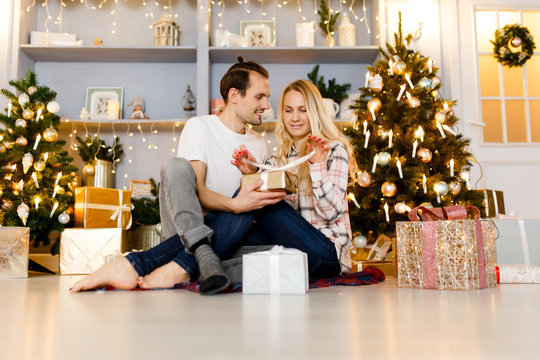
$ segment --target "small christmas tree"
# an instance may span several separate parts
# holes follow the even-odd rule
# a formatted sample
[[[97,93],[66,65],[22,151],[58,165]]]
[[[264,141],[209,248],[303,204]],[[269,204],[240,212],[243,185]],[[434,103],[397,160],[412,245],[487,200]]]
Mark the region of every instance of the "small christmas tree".
[[[0,220],[2,226],[26,226],[30,228],[31,241],[36,246],[49,244],[49,234],[54,230],[61,232],[70,221],[74,202],[73,188],[76,184],[76,168],[72,164],[73,159],[63,148],[65,140],[58,140],[58,126],[61,118],[56,115],[60,107],[55,101],[56,93],[45,86],[37,86],[36,74],[28,70],[26,78],[8,83],[21,93],[18,96],[6,89],[2,89],[2,94],[9,99],[6,114],[0,114],[0,120],[6,128],[0,130]],[[57,253],[57,246],[52,246],[51,253]]]
[[[334,78],[330,79],[327,86],[325,82],[324,76],[319,76],[319,71],[320,65],[316,65],[311,72],[307,75],[309,80],[317,87],[323,98],[329,98],[334,100],[339,105],[347,96],[347,90],[351,87],[350,83],[341,84],[337,84],[336,79]]]
[[[349,187],[351,221],[353,229],[365,236],[383,234],[393,237],[396,221],[408,221],[407,213],[410,209],[423,204],[430,206],[445,206],[454,204],[482,206],[482,196],[478,192],[470,190],[469,177],[472,155],[466,150],[470,140],[455,131],[454,126],[458,120],[452,109],[456,102],[442,99],[439,93],[440,79],[436,75],[438,68],[433,65],[433,61],[417,52],[407,48],[402,35],[400,14],[399,33],[395,34],[395,46],[386,43],[386,51],[379,47],[382,57],[369,70],[365,87],[360,89],[362,94],[352,107],[358,117],[353,127],[345,131],[357,151],[359,170],[357,182]]]

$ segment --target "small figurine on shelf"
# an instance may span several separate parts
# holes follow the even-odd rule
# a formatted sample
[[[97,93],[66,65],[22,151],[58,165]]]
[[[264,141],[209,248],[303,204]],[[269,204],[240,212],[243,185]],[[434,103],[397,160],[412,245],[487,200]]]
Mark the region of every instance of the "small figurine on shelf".
[[[134,96],[128,104],[128,106],[132,106],[132,113],[129,118],[130,119],[149,119],[149,115],[148,117],[144,112],[144,100],[139,96]]]
[[[182,100],[182,105],[185,112],[186,110],[188,119],[191,117],[191,113],[196,110],[196,99],[192,91],[191,90],[189,84],[185,93]]]
[[[93,42],[93,45],[97,46],[101,46],[103,45],[103,41],[101,40],[99,36],[98,37],[97,36]]]
[[[84,121],[87,121],[90,117],[90,115],[86,107],[83,107],[80,112],[79,118]]]

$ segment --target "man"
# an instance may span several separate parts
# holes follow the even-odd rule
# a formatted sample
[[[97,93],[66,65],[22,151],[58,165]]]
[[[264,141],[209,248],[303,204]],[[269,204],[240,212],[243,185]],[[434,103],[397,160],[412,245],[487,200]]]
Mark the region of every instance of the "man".
[[[260,125],[263,112],[270,107],[268,101],[270,94],[267,70],[255,62],[245,62],[240,56],[237,61],[221,79],[220,92],[226,105],[219,116],[211,115],[193,118],[186,123],[179,142],[178,158],[170,158],[161,169],[160,204],[163,237],[166,241],[147,251],[132,253],[126,257],[105,265],[94,273],[76,283],[70,291],[76,292],[106,285],[124,289],[134,288],[138,285],[143,288],[170,287],[177,283],[187,281],[201,271],[200,294],[214,294],[226,288],[229,283],[219,260],[210,245],[213,231],[229,232],[235,230],[227,228],[227,213],[239,213],[261,208],[267,205],[274,204],[284,199],[285,192],[259,192],[255,190],[262,185],[262,179],[232,196],[240,183],[241,172],[229,163],[231,153],[239,147],[254,161],[262,161],[266,154],[266,145],[257,133],[248,128],[247,124]],[[205,224],[205,214],[208,210],[219,211],[207,213],[206,219],[212,228]]]

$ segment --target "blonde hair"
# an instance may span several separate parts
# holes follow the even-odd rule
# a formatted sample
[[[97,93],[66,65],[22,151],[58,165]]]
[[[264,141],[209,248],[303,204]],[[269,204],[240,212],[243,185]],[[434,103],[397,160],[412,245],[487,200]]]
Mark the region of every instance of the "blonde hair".
[[[287,157],[293,144],[293,139],[285,127],[283,121],[284,96],[291,91],[296,91],[302,94],[305,100],[307,114],[309,121],[312,135],[317,136],[321,136],[329,140],[341,143],[346,149],[348,156],[349,176],[353,182],[356,178],[357,166],[353,147],[347,137],[341,133],[332,120],[328,116],[320,93],[314,84],[306,80],[301,79],[288,84],[282,92],[278,112],[278,120],[276,126],[275,135],[279,145],[276,155],[278,164],[283,164],[287,163]],[[297,178],[298,176],[298,183],[304,189],[311,190],[311,179],[307,162],[298,166]],[[300,149],[296,149],[300,157],[307,154],[306,146]]]

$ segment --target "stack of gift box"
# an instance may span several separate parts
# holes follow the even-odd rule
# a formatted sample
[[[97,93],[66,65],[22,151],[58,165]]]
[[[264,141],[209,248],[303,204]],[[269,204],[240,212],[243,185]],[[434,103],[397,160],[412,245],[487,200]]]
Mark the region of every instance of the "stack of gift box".
[[[128,234],[126,230],[131,227],[131,192],[124,190],[89,187],[80,187],[75,189],[75,228],[64,229],[61,236],[60,247],[60,274],[88,274],[96,270],[107,262],[121,256],[123,252],[130,250]]]
[[[381,233],[377,238],[374,244],[365,245],[364,247],[358,248],[351,250],[351,266],[352,264],[351,272],[358,272],[362,271],[369,266],[374,266],[378,268],[386,275],[391,276],[395,274],[395,268],[393,251],[390,251],[392,247],[393,239]]]
[[[505,216],[504,200],[501,191],[485,190],[478,190],[483,192],[485,208],[480,219],[480,211],[473,207],[452,206],[443,208],[431,208],[419,207],[412,210],[409,214],[410,222],[396,222],[396,240],[395,247],[396,269],[399,286],[435,289],[451,289],[462,290],[486,288],[495,286],[497,282],[504,283],[540,283],[540,219],[526,220]]]

